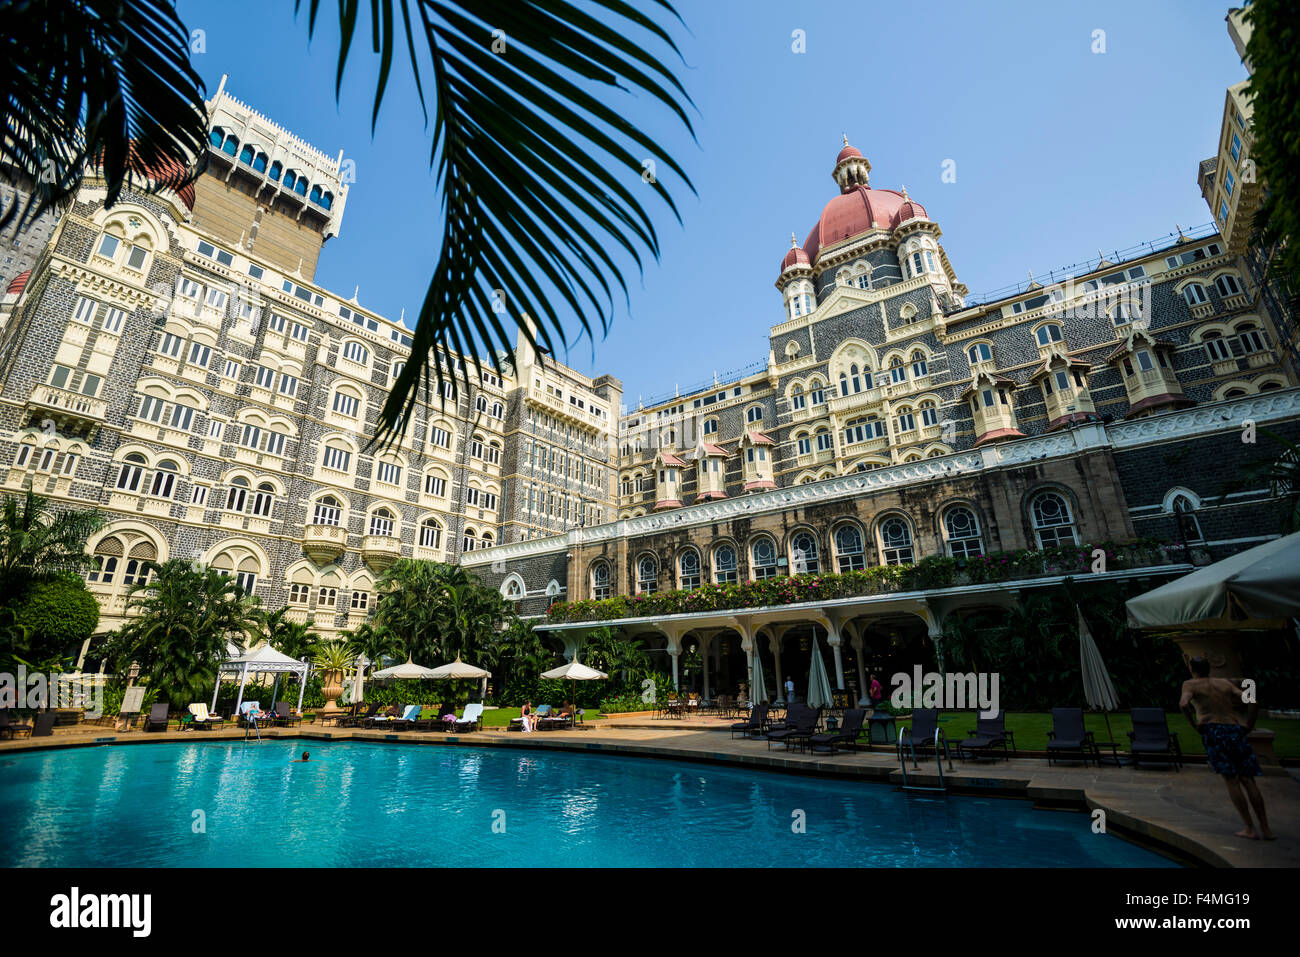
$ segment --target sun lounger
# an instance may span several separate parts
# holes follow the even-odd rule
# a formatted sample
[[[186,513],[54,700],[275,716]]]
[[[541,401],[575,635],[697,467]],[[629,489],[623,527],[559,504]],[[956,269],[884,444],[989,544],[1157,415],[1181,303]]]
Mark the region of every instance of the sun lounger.
[[[151,708],[150,712],[146,719],[145,731],[151,731],[157,728],[166,731],[169,719],[168,717],[169,705],[165,703],[155,703]]]
[[[243,727],[259,727],[267,726],[272,720],[272,716],[262,711],[259,701],[243,701],[240,706],[240,714],[239,721]]]
[[[302,721],[302,716],[294,714],[289,703],[281,701],[275,704],[274,720],[276,724],[292,725]]]
[[[57,717],[57,712],[52,710],[38,712],[35,717],[33,728],[31,732],[31,737],[37,737],[52,736]]]
[[[992,718],[977,718],[977,728],[969,732],[970,736],[962,740],[958,745],[959,754],[964,761],[968,752],[979,758],[983,756],[993,757],[993,749],[1001,748],[1004,757],[1008,757],[1008,742],[1011,748],[1010,754],[1015,754],[1014,733],[1005,729],[1005,712],[999,710]]]
[[[794,742],[812,739],[822,715],[822,708],[811,709],[804,705],[795,704],[790,706],[788,716],[783,728],[768,732],[766,736],[769,750],[774,742],[785,744],[787,751]]]
[[[844,712],[843,724],[835,731],[812,735],[808,740],[810,750],[816,753],[836,753],[840,751],[839,744],[846,744],[846,750],[856,750],[856,742],[862,730],[866,716],[865,709],[849,709]]]
[[[1052,712],[1053,728],[1048,734],[1049,741],[1046,748],[1050,765],[1064,755],[1075,753],[1084,761],[1085,766],[1090,759],[1099,762],[1099,753],[1092,732],[1085,729],[1083,708],[1053,708]]]
[[[0,712],[0,736],[7,735],[11,738],[15,738],[18,733],[24,733],[30,736],[32,732],[32,725],[24,721],[17,721],[7,709]]]
[[[1138,766],[1140,757],[1147,759],[1158,757],[1172,764],[1176,770],[1181,770],[1181,747],[1177,734],[1170,732],[1165,712],[1160,708],[1131,708],[1132,731],[1128,733],[1130,740],[1130,751],[1134,766]]]
[[[769,708],[765,705],[758,705],[751,710],[749,718],[745,721],[733,724],[730,729],[733,739],[738,732],[747,737],[752,735],[756,736],[761,734],[765,725]]]
[[[360,727],[365,725],[368,721],[374,717],[380,706],[378,702],[370,702],[366,706],[364,711],[357,713],[339,722],[340,726],[355,727]]]
[[[211,728],[222,724],[224,719],[220,716],[210,714],[206,703],[191,703],[187,708],[192,717],[192,725],[196,728]]]
[[[471,703],[466,705],[462,717],[454,723],[454,730],[458,732],[472,732],[480,729],[484,707],[482,703]]]
[[[938,713],[937,709],[913,709],[912,724],[903,730],[900,736],[899,751],[900,760],[902,760],[904,750],[910,744],[911,753],[920,753],[936,750],[936,732],[939,728]],[[944,756],[949,758],[949,748],[947,740],[943,737]]]

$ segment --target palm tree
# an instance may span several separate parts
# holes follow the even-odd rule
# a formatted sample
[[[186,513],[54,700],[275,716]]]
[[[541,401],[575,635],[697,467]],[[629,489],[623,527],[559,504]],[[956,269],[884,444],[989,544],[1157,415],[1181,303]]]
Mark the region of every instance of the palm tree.
[[[104,525],[104,516],[96,510],[52,510],[48,499],[34,494],[29,487],[22,496],[5,496],[0,508],[0,592],[11,597],[31,581],[47,578],[62,572],[79,572],[93,560],[85,552],[87,538]]]
[[[445,656],[473,660],[481,647],[498,629],[505,619],[513,614],[499,593],[480,584],[476,581],[445,585],[438,597],[442,635],[442,651]]]
[[[277,651],[300,660],[311,652],[318,640],[312,622],[296,622],[288,618],[289,608],[283,607],[263,617],[261,630],[268,644]]]
[[[146,562],[146,577],[132,587],[128,608],[129,618],[110,643],[110,654],[120,671],[130,661],[138,661],[147,683],[174,704],[184,704],[204,695],[213,683],[219,663],[226,658],[228,643],[242,649],[247,638],[256,633],[258,622],[256,603],[233,578],[183,560],[175,559],[162,563]]]
[[[396,57],[406,54],[427,123],[431,106],[434,118],[430,156],[445,213],[438,257],[414,328],[411,360],[397,379],[379,418],[381,434],[403,427],[421,394],[427,399],[445,375],[433,355],[451,349],[465,357],[464,377],[513,356],[515,332],[548,351],[573,342],[561,318],[571,313],[584,336],[609,330],[616,290],[627,296],[626,261],[643,270],[643,254],[659,259],[659,236],[640,196],[653,193],[681,220],[661,174],[673,175],[694,191],[686,172],[649,136],[626,119],[613,96],[641,92],[664,107],[691,134],[690,99],[664,58],[681,58],[673,37],[662,24],[681,19],[666,0],[372,0],[370,34],[379,75],[371,120],[373,131]],[[206,141],[203,83],[189,63],[189,33],[169,0],[66,0],[6,5],[0,54],[0,161],[35,186],[24,220],[75,195],[88,160],[99,162],[111,205],[127,182],[174,187],[189,177]],[[338,0],[340,32],[336,100],[363,4]],[[314,35],[320,0],[310,0],[307,35]]]

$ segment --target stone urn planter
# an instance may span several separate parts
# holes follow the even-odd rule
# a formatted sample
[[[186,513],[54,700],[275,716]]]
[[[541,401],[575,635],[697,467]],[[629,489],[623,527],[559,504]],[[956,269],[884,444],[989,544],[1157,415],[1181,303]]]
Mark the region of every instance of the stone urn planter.
[[[336,699],[343,693],[343,680],[344,674],[342,670],[325,670],[322,675],[322,693],[326,700],[324,711],[333,711],[338,710]]]

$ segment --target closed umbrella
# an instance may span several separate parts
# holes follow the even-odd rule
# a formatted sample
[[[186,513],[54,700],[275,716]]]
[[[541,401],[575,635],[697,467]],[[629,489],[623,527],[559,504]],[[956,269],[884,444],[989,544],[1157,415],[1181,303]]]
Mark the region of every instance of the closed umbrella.
[[[813,638],[811,664],[808,684],[807,705],[811,708],[828,708],[833,702],[828,675],[816,635]]]
[[[1113,743],[1113,737],[1109,723],[1109,712],[1118,708],[1118,699],[1114,686],[1085,619],[1080,608],[1078,612],[1082,676],[1085,700],[1089,707],[1104,712],[1109,738]]]
[[[755,645],[752,654],[750,699],[751,704],[759,704],[767,699],[767,694],[759,650]]]

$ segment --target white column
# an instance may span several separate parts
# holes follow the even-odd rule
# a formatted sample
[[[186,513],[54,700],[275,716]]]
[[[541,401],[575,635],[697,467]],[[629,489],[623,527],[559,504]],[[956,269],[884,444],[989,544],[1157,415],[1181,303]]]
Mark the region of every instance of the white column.
[[[310,672],[310,666],[304,663],[304,667],[300,675],[300,692],[297,705],[297,712],[301,714],[306,681]]]
[[[710,697],[709,678],[709,657],[711,650],[712,636],[701,631],[700,640],[702,667],[702,676],[703,696],[706,700]]]
[[[781,647],[783,636],[787,628],[783,626],[769,626],[769,632],[770,636],[769,643],[774,656],[775,666],[775,678],[777,687],[772,692],[773,700],[784,697],[784,687],[781,657]]]
[[[869,690],[866,684],[863,657],[863,643],[861,635],[855,628],[851,639],[851,643],[854,649],[857,662],[857,670],[859,681],[860,696],[857,702],[859,706],[870,706]]]
[[[234,708],[234,712],[237,717],[242,703],[244,690],[248,673],[248,666],[246,661],[242,666],[241,673],[240,683],[237,695],[237,699]]]
[[[215,713],[219,691],[221,678],[221,672],[219,667],[214,684],[214,689],[210,711]]]
[[[839,630],[839,620],[837,615],[828,615],[826,621],[828,636],[828,643],[832,649],[835,669],[836,690],[844,688],[843,664],[841,650],[841,638]]]

